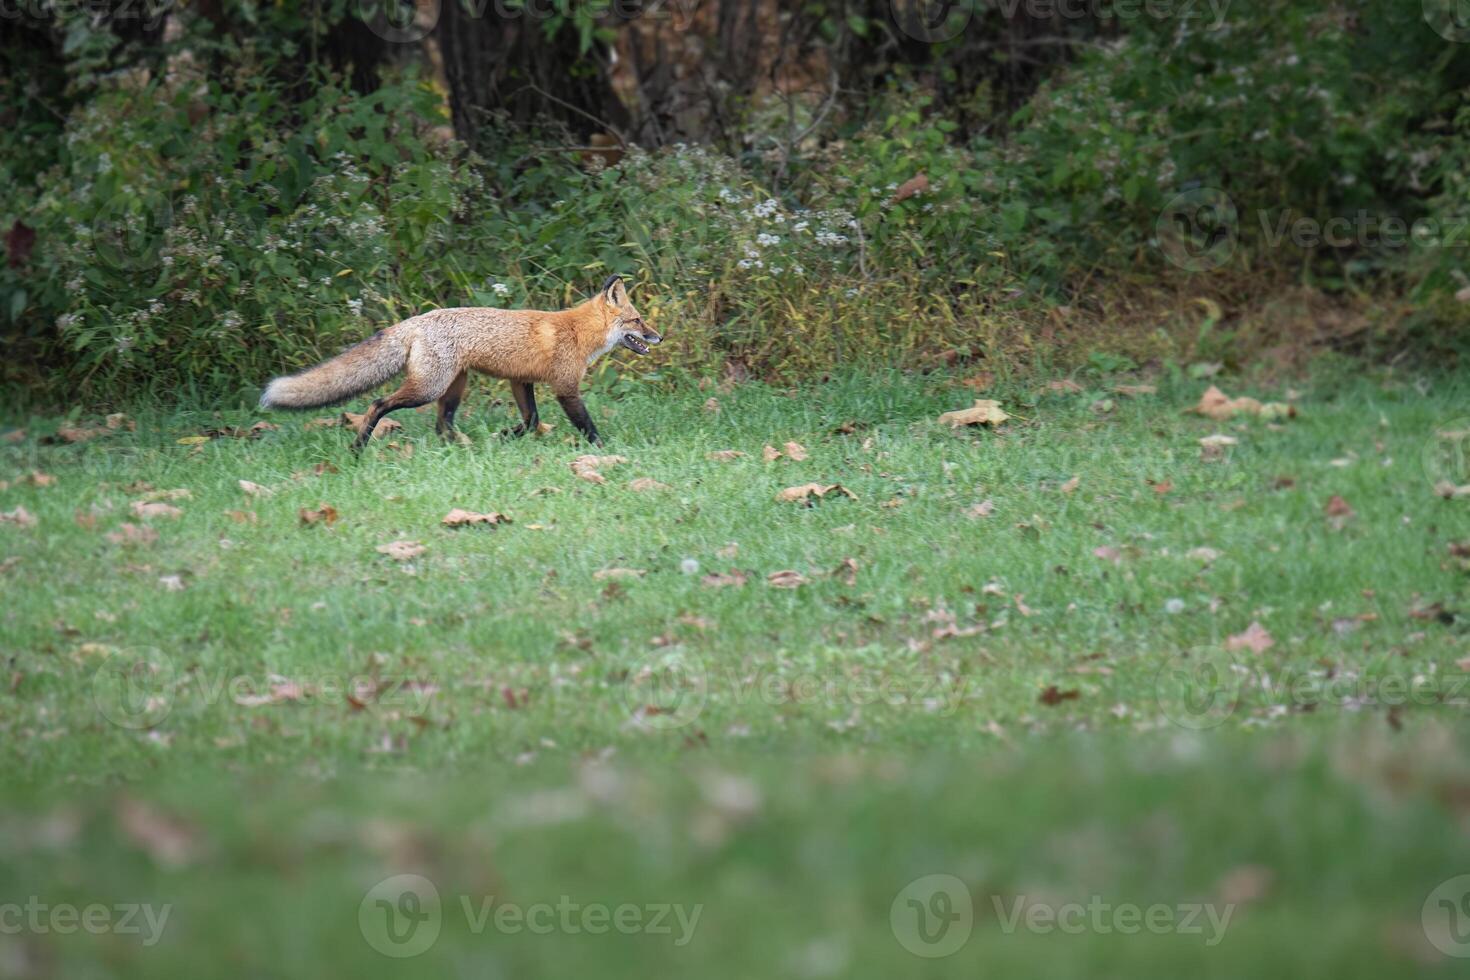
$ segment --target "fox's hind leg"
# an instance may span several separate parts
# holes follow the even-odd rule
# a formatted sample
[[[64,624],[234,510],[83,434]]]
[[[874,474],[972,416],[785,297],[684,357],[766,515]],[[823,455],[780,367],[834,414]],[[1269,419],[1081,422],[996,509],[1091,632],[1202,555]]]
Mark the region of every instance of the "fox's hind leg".
[[[414,408],[438,399],[449,391],[459,373],[451,361],[424,348],[415,346],[410,352],[404,381],[398,389],[386,397],[376,400],[369,409],[360,431],[352,446],[354,452],[360,451],[371,437],[379,421],[390,412],[405,408]]]
[[[437,434],[447,437],[453,437],[455,414],[460,403],[467,384],[467,371],[461,371],[451,383],[446,391],[438,400],[438,415],[436,425]]]
[[[539,417],[532,382],[510,381],[510,387],[521,415],[522,423],[514,427],[502,430],[501,436],[519,437],[536,430],[539,423]]]

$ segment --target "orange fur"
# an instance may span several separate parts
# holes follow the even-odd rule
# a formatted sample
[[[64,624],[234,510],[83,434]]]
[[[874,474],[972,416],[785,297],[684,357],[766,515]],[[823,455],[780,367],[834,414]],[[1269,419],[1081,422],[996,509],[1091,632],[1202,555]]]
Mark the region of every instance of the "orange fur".
[[[375,403],[368,420],[373,425],[387,412],[440,399],[440,430],[452,429],[453,414],[462,392],[464,372],[472,370],[521,384],[547,384],[577,424],[595,442],[596,434],[580,405],[579,388],[591,363],[620,343],[642,353],[662,338],[643,322],[619,277],[612,277],[599,294],[568,310],[557,311],[456,308],[434,310],[397,323],[330,360],[295,375],[273,379],[262,394],[261,407],[310,408],[341,401],[366,391],[402,370],[406,373],[400,389]],[[360,441],[370,435],[372,425],[364,424]]]

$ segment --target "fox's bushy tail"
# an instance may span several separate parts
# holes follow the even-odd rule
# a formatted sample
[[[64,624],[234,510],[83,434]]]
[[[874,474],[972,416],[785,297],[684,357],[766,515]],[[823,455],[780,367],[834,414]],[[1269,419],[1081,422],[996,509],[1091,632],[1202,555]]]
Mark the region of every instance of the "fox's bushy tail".
[[[305,409],[335,404],[374,388],[405,368],[409,346],[389,328],[349,348],[341,354],[318,365],[296,374],[273,379],[266,387],[259,401],[262,408]]]

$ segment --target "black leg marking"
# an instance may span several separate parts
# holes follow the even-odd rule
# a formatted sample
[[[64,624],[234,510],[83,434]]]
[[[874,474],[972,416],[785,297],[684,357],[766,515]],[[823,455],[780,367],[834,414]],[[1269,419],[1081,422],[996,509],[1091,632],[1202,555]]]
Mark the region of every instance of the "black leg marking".
[[[601,439],[585,406],[579,394],[564,396],[558,396],[558,400],[569,419],[586,437],[594,445],[601,445]]]
[[[519,437],[535,431],[539,423],[539,417],[532,383],[512,381],[510,386],[521,414],[522,421],[519,425],[502,431],[502,435],[510,437]]]

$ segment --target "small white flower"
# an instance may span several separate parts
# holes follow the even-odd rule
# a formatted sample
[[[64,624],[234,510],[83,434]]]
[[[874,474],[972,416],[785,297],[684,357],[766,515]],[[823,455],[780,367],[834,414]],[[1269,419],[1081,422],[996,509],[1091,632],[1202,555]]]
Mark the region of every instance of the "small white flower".
[[[681,563],[681,572],[686,575],[694,575],[698,573],[700,569],[700,564],[695,558],[684,558]]]
[[[1185,603],[1182,599],[1176,598],[1168,598],[1164,605],[1165,612],[1171,615],[1176,615],[1183,612],[1185,608]]]
[[[493,292],[500,296],[509,296],[512,290],[507,284],[497,282],[493,284],[491,288]]]

